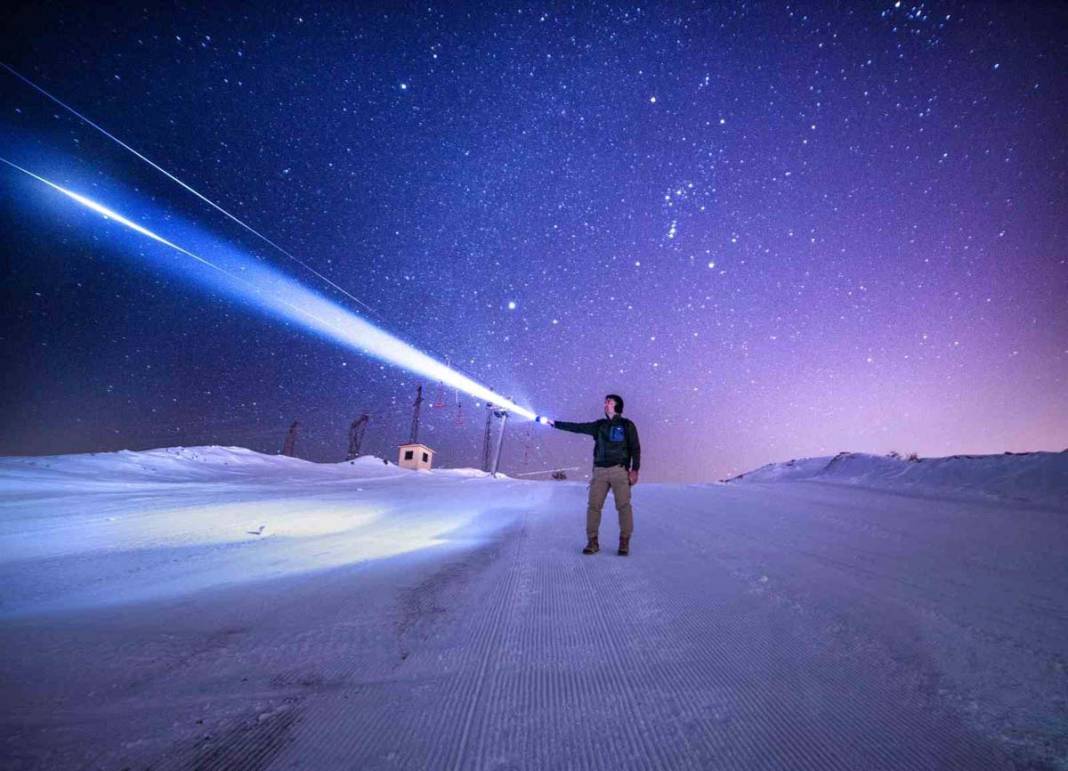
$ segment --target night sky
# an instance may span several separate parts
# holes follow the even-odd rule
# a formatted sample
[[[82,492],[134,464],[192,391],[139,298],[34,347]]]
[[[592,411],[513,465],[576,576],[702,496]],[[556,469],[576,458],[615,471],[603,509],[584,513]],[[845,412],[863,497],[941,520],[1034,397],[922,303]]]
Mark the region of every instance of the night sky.
[[[373,310],[360,306],[6,72],[0,71],[0,156],[124,212],[143,213],[161,234],[182,237],[192,227],[275,267],[524,405],[562,420],[594,420],[608,391],[621,393],[642,437],[645,481],[710,481],[769,462],[846,450],[930,455],[1064,449],[1068,444],[1068,6],[1063,3],[769,4],[440,4],[303,7],[297,3],[183,6],[38,4],[7,13],[1,59],[275,241]],[[278,453],[290,421],[302,422],[296,454],[318,462],[344,459],[349,423],[364,410],[371,413],[363,451],[392,458],[407,436],[417,377],[268,316],[204,287],[161,264],[184,260],[5,167],[0,169],[0,232],[4,285],[0,318],[0,453],[26,455],[221,443]],[[479,466],[485,408],[457,394],[426,381],[421,439],[438,450],[440,466]],[[512,419],[501,470],[516,472],[590,464],[590,439]]]

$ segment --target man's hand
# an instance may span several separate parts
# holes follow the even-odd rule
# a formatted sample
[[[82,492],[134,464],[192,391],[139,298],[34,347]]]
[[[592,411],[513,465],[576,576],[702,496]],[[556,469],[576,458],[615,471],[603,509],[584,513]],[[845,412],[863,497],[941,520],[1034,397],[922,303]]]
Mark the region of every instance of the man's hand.
[[[636,470],[629,470],[628,473],[629,484],[632,486],[637,485],[639,477],[639,472]]]
[[[535,420],[537,422],[545,425],[554,426],[555,421],[547,417],[541,416],[537,416]]]

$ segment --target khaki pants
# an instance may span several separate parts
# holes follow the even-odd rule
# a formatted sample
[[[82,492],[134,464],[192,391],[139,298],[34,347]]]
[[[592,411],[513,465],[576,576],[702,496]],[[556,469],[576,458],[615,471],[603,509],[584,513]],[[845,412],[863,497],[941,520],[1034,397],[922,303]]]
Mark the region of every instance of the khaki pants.
[[[631,491],[627,469],[621,466],[609,467],[611,468],[594,467],[589,489],[586,529],[588,537],[594,537],[598,535],[602,511],[609,489],[612,491],[619,520],[620,535],[629,537],[633,529],[633,514],[631,504]]]

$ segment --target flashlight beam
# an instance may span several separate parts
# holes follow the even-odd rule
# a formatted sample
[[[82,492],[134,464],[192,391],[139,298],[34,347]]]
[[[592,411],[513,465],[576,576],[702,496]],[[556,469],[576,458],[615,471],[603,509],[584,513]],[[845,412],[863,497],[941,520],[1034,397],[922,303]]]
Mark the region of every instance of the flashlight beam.
[[[215,209],[240,226],[303,267],[370,312],[378,315],[371,307],[354,296],[346,290],[275,242],[193,188],[78,111],[29,79],[4,62],[0,62],[0,66],[17,78],[34,89],[113,141]]]
[[[253,281],[226,269],[146,228],[104,205],[50,181],[0,156],[0,162],[36,180],[105,218],[116,222],[141,235],[182,254],[220,273],[261,300],[264,306],[300,323],[305,327],[330,337],[337,341],[417,374],[436,380],[530,420],[537,418],[535,413],[520,406],[363,319],[299,286],[297,293],[307,302],[316,306],[318,312],[313,313],[274,292],[266,292]]]

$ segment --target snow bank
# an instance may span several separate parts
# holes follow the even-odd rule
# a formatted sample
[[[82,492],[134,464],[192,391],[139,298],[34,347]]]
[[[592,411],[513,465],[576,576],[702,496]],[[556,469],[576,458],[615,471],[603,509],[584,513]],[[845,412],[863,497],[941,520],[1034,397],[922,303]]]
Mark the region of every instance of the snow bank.
[[[787,481],[814,481],[929,493],[976,495],[1060,507],[1068,506],[1068,450],[1061,452],[1006,453],[1002,455],[967,455],[909,460],[896,457],[844,452],[837,455],[793,460],[783,463],[772,463],[724,481],[730,483],[763,483]]]
[[[0,616],[152,599],[222,585],[302,573],[449,544],[487,538],[544,493],[537,483],[497,478],[473,469],[411,471],[370,456],[336,464],[320,464],[233,447],[178,448],[44,457],[0,458]]]
[[[320,464],[280,455],[268,455],[239,447],[204,446],[200,447],[174,447],[148,450],[33,457],[0,457],[0,491],[6,494],[14,491],[82,489],[142,482],[164,483],[256,481],[291,479],[310,480],[396,476],[408,472],[372,456],[335,464]]]

